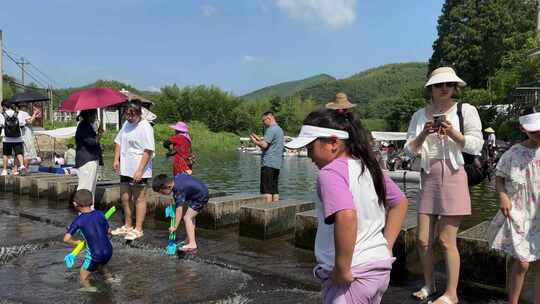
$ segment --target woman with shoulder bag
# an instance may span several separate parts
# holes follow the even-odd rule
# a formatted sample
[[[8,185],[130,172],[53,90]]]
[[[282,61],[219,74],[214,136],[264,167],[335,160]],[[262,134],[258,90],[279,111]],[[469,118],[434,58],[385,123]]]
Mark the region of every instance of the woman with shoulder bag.
[[[481,151],[483,143],[481,122],[476,107],[462,103],[463,133],[461,132],[456,102],[452,98],[458,86],[462,87],[467,84],[458,77],[453,69],[448,67],[442,67],[433,71],[425,86],[431,95],[431,104],[415,112],[409,125],[405,148],[421,158],[421,175],[422,185],[418,201],[418,239],[420,256],[423,268],[425,282],[423,287],[412,295],[417,299],[423,301],[432,295],[436,290],[433,275],[433,247],[436,235],[444,252],[447,274],[447,282],[444,294],[433,302],[437,304],[450,303],[458,303],[457,287],[459,279],[460,258],[456,243],[457,232],[464,216],[471,214],[471,204],[466,171],[462,152],[477,155]]]

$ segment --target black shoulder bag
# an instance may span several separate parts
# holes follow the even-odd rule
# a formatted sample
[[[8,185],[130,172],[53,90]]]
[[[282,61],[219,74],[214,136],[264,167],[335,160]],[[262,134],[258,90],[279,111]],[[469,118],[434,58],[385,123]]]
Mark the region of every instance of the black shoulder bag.
[[[467,174],[468,182],[468,186],[471,187],[476,185],[480,183],[488,176],[487,163],[481,156],[469,154],[470,153],[461,152],[465,163],[464,168]],[[459,125],[460,131],[463,135],[464,133],[462,108],[462,104],[460,101],[457,105],[457,113],[459,120]]]

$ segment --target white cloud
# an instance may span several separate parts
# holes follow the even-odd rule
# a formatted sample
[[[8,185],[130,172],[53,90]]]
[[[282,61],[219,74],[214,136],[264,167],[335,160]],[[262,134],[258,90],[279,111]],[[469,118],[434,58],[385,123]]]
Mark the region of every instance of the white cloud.
[[[351,24],[356,20],[356,0],[275,0],[279,9],[287,14],[291,18],[299,20],[304,20],[312,18],[320,18],[324,24],[332,30],[336,30],[346,25]]]
[[[208,17],[215,15],[217,13],[217,9],[213,6],[209,5],[203,5],[202,7],[201,5],[202,14],[203,16]]]
[[[247,55],[246,54],[243,58],[243,62],[246,63],[253,63],[257,61],[259,61],[259,59],[253,56]]]

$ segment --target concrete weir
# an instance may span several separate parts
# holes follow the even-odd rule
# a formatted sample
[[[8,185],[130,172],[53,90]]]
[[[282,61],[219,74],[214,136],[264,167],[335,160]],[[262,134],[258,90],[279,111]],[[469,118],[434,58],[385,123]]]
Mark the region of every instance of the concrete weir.
[[[12,193],[20,195],[29,194],[31,186],[32,181],[37,179],[41,179],[58,177],[62,177],[62,175],[58,175],[50,173],[36,173],[28,175],[21,176],[23,175],[13,176],[13,185],[11,191]]]
[[[148,189],[147,196],[148,207],[147,212],[149,213],[153,213],[155,219],[165,221],[165,208],[171,205],[173,201],[172,195],[164,195],[154,192],[150,189]],[[222,191],[209,190],[210,201],[208,205],[216,198],[225,197],[226,193]],[[197,217],[197,226],[206,228],[210,228],[212,227],[201,226],[200,221],[205,222],[205,215],[207,211],[207,206]]]
[[[58,181],[65,183],[71,182],[73,181],[77,181],[77,177],[75,176],[56,175],[52,176],[42,176],[44,177],[30,175],[32,176],[28,176],[29,186],[26,191],[22,189],[19,190],[22,192],[18,192],[17,183],[17,177],[15,183],[14,192],[18,194],[28,194],[32,197],[38,198],[43,197],[48,197],[49,186],[49,182]]]
[[[240,213],[240,208],[244,206],[265,202],[265,197],[262,195],[235,195],[233,196],[221,196],[210,199],[206,208],[202,210],[200,214],[197,218],[197,226],[202,228],[215,229],[239,223]]]
[[[272,203],[261,203],[240,207],[240,213],[239,232],[241,236],[250,237],[260,239],[267,239],[283,235],[293,231],[295,227],[296,214],[302,212],[313,209],[316,205],[312,202],[294,200],[286,200]]]

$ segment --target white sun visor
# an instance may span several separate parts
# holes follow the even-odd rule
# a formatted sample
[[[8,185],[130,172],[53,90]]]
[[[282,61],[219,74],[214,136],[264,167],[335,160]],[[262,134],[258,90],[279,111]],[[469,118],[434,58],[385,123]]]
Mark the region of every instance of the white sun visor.
[[[335,137],[341,139],[349,139],[349,134],[345,131],[332,129],[307,125],[303,125],[300,132],[299,136],[291,141],[285,144],[286,147],[290,149],[298,149],[304,147],[318,138],[328,138]]]

